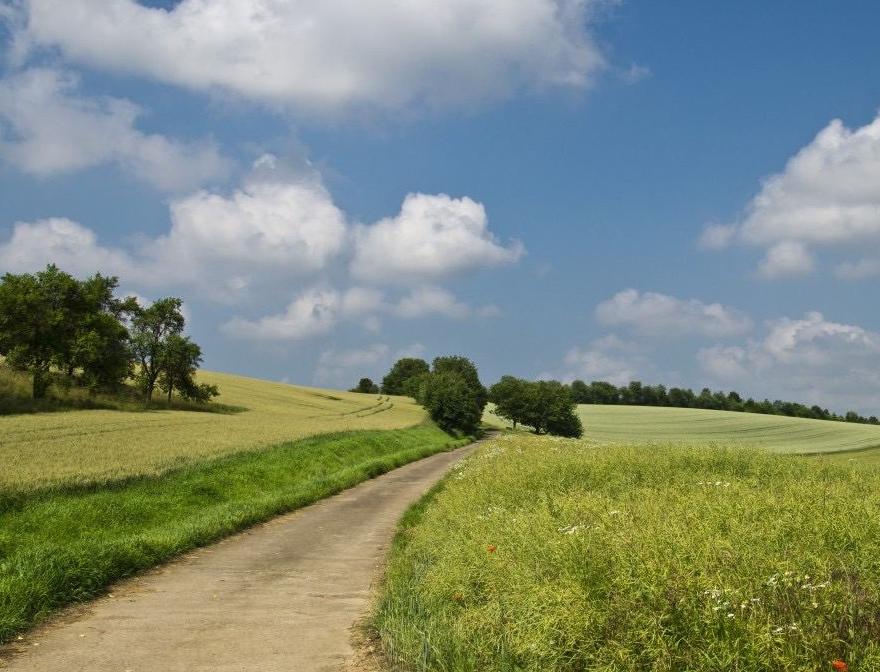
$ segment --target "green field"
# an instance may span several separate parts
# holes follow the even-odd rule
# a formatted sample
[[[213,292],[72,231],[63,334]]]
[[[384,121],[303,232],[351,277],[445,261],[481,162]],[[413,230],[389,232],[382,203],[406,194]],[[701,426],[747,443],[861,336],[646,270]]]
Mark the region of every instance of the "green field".
[[[601,442],[668,442],[700,444],[714,443],[735,444],[750,447],[759,447],[773,452],[811,454],[847,451],[869,451],[874,448],[880,448],[880,426],[712,410],[632,406],[581,405],[577,411],[584,424],[584,437]],[[485,419],[494,426],[506,426],[488,411]],[[858,459],[871,457],[867,452]]]
[[[298,438],[329,432],[402,428],[417,425],[425,420],[425,412],[412,400],[300,387],[219,373],[200,372],[198,381],[219,385],[221,394],[217,402],[246,409],[236,413],[206,413],[162,410],[146,411],[89,410],[0,416],[0,489],[27,489],[48,484],[106,482],[133,476],[158,474],[172,468],[231,453],[257,449]]]
[[[406,671],[495,670],[508,672],[643,671],[810,671],[831,669],[831,661],[844,660],[852,672],[880,668],[880,470],[779,455],[762,450],[720,446],[615,444],[559,439],[519,433],[503,435],[484,445],[407,516],[395,544],[375,620],[389,657]]]

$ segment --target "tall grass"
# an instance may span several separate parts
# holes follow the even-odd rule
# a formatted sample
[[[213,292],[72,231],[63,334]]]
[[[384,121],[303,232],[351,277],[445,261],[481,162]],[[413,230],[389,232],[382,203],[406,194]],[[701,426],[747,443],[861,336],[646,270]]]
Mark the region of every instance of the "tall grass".
[[[0,643],[33,624],[60,606],[97,595],[112,581],[160,563],[178,553],[209,542],[280,513],[301,507],[366,479],[412,461],[462,444],[431,425],[404,430],[341,433],[292,442],[257,452],[236,455],[154,477],[133,478],[103,488],[95,485],[59,487],[0,496]]]
[[[396,541],[375,621],[391,658],[407,670],[506,671],[801,671],[830,670],[832,661],[843,660],[851,670],[880,670],[880,471],[744,449],[685,446],[604,446],[590,442],[508,435],[488,443],[408,516]]]

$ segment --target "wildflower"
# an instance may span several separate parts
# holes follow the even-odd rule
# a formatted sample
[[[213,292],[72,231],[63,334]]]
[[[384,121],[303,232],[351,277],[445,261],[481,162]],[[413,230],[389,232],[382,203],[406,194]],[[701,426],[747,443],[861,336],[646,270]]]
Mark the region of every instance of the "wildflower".
[[[452,597],[453,601],[460,603],[464,601],[464,596],[460,593],[455,593]]]
[[[490,553],[495,553],[497,549],[497,546],[493,544],[491,544],[487,546],[487,551]]]
[[[831,664],[833,669],[838,672],[848,672],[848,664],[842,660],[836,658]]]

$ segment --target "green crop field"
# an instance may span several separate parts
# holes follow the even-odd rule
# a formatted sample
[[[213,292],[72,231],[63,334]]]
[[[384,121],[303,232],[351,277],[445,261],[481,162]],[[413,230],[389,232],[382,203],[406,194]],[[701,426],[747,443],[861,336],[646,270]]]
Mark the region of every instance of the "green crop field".
[[[873,448],[880,448],[880,426],[712,410],[632,406],[580,405],[577,410],[584,424],[584,437],[603,442],[684,442],[697,444],[720,443],[759,447],[773,452],[794,453],[830,453],[850,451],[861,460],[874,456]],[[505,426],[502,421],[487,411],[486,421],[495,426]]]
[[[508,433],[484,445],[407,515],[397,538],[374,620],[390,658],[404,670],[425,672],[495,670],[531,672],[741,671],[758,672],[830,670],[832,661],[844,661],[853,672],[880,668],[880,470],[739,447],[616,443],[536,437],[525,433]],[[651,433],[643,426],[607,432],[617,440],[624,431]],[[616,417],[639,416],[638,410],[620,409]],[[605,419],[615,414],[595,408]]]
[[[207,413],[163,410],[147,411],[85,410],[0,416],[0,489],[28,489],[44,485],[103,482],[134,476],[158,474],[172,468],[227,454],[266,447],[290,440],[323,433],[367,429],[393,429],[413,426],[425,421],[425,412],[409,398],[386,397],[300,387],[219,373],[200,372],[199,381],[218,385],[221,392],[218,402],[246,409],[235,413]]]

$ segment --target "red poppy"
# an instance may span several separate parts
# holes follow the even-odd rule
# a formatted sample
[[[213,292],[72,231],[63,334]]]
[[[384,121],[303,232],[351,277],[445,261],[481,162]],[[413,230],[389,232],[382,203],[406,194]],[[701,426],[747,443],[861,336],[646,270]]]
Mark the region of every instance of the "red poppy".
[[[834,670],[838,672],[848,672],[848,664],[842,660],[838,659],[832,662],[831,665]]]
[[[497,546],[493,544],[487,547],[487,551],[490,553],[495,553],[497,549]]]

